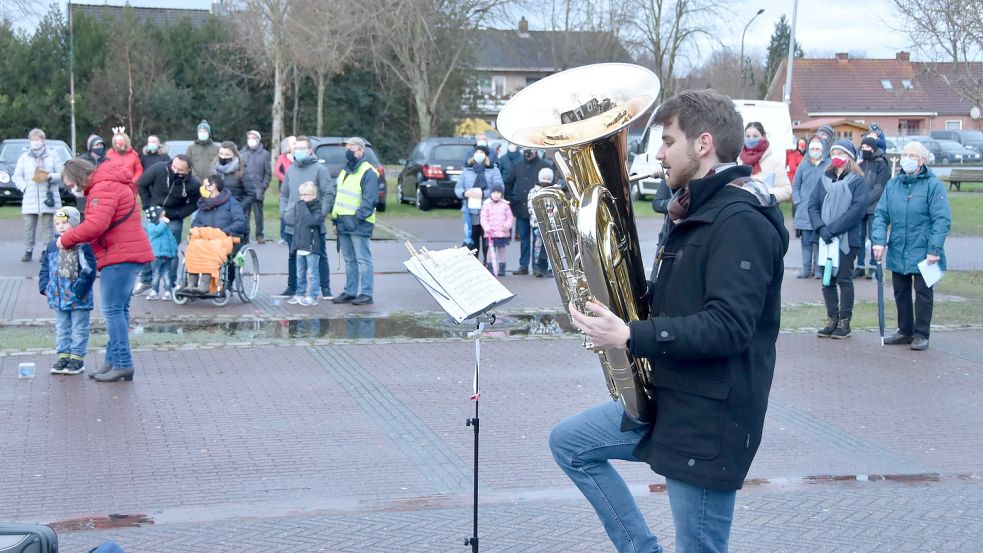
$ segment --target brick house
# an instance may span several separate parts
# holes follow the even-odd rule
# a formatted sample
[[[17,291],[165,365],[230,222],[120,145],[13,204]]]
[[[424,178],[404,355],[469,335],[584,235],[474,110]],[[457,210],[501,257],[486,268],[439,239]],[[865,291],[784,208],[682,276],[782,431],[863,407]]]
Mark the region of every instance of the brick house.
[[[838,134],[856,136],[854,122],[864,126],[877,122],[888,136],[926,134],[932,130],[954,129],[983,130],[983,121],[969,116],[973,105],[947,86],[940,75],[954,70],[952,64],[911,62],[909,52],[899,52],[894,59],[851,59],[847,53],[838,53],[834,59],[795,59],[793,71],[790,111],[793,127],[804,131],[817,128],[824,123],[839,122]],[[767,100],[782,101],[782,93],[785,83],[785,66],[783,61],[768,89]]]
[[[572,67],[604,62],[632,62],[631,57],[614,33],[594,32],[530,31],[527,20],[522,16],[516,29],[488,29],[475,31],[474,70],[477,74],[477,89],[474,93],[474,105],[466,109],[466,116],[482,119],[493,125],[497,114],[511,96],[527,86],[547,76]]]

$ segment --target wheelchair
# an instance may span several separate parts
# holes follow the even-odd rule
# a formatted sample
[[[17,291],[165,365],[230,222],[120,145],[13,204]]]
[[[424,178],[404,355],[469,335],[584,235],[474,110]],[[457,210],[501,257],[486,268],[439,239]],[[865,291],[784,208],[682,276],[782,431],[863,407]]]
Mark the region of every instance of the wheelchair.
[[[185,262],[183,249],[177,276],[177,280],[172,297],[174,302],[179,305],[183,305],[190,300],[210,300],[215,306],[223,306],[229,303],[233,294],[237,295],[243,303],[250,303],[256,296],[259,290],[259,269],[258,256],[255,250],[249,245],[242,246],[238,237],[232,238],[235,245],[232,252],[220,268],[216,292],[212,294],[191,293],[184,291],[189,279]]]

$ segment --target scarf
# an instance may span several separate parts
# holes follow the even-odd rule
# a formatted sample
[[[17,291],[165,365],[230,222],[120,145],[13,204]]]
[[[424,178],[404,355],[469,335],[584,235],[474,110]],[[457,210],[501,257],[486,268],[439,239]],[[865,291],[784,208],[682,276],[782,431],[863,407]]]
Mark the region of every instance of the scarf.
[[[472,168],[476,174],[476,178],[474,186],[483,190],[487,187],[487,182],[484,173],[486,168],[484,164],[475,163]]]
[[[66,249],[60,249],[57,266],[57,273],[60,278],[65,278],[72,282],[78,278],[79,272],[79,263],[80,257],[77,247]]]
[[[832,176],[825,174],[822,183],[826,193],[821,209],[821,215],[823,222],[827,225],[841,217],[850,207],[852,200],[852,193],[848,185],[848,174],[837,180],[833,180]],[[845,254],[849,253],[848,230],[838,236],[840,250]]]
[[[752,166],[752,174],[757,174],[761,172],[760,161],[766,152],[769,146],[767,139],[761,139],[757,145],[753,148],[744,147],[739,157],[740,160],[743,164]]]
[[[674,194],[667,208],[667,212],[671,221],[678,222],[686,217],[690,204],[690,194],[689,187],[687,186],[681,190]]]
[[[239,158],[233,158],[232,161],[227,164],[223,165],[220,163],[215,163],[215,168],[216,172],[226,175],[234,173],[238,170],[240,163]]]

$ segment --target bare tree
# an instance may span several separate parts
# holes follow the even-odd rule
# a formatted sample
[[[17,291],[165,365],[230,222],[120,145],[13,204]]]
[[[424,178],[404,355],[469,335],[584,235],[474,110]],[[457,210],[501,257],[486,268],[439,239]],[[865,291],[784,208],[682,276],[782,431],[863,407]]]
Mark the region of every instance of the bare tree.
[[[317,136],[323,135],[324,101],[328,80],[339,73],[354,60],[357,52],[366,46],[361,39],[368,31],[367,14],[357,0],[298,0],[289,46],[292,60],[300,67],[312,74],[317,87]]]
[[[43,13],[41,9],[44,3],[36,0],[0,0],[0,20],[7,19],[13,22],[19,22],[27,18],[40,16]]]
[[[627,51],[621,37],[627,37],[631,30],[632,23],[637,14],[633,3],[616,0],[551,0],[548,4],[544,4],[544,17],[550,30],[554,32],[549,35],[552,57],[555,66],[560,69],[566,69],[576,64],[615,61],[626,61]]]
[[[689,58],[698,41],[705,39],[712,40],[716,29],[722,22],[726,10],[721,0],[637,0],[638,17],[634,24],[634,34],[639,45],[661,81],[660,100],[673,95],[676,89],[676,76],[680,62]]]
[[[372,3],[373,12],[368,20],[373,22],[373,29],[369,36],[373,62],[378,65],[378,71],[387,71],[409,90],[417,116],[420,136],[428,136],[432,134],[439,116],[438,110],[444,100],[450,78],[460,70],[468,52],[472,32],[486,24],[492,11],[505,4],[508,0],[380,0]]]
[[[937,78],[941,79],[961,97],[977,106],[983,104],[983,0],[936,0],[929,2],[918,0],[892,0],[904,23],[903,31],[910,37],[912,49],[938,64],[928,66],[928,70]]]
[[[737,51],[730,49],[720,49],[713,52],[704,64],[690,72],[684,77],[679,78],[677,82],[677,91],[710,88],[734,98],[742,98],[744,85],[739,71],[735,69],[740,66],[740,55]],[[749,70],[752,80],[763,72],[763,66],[759,63],[755,63]]]

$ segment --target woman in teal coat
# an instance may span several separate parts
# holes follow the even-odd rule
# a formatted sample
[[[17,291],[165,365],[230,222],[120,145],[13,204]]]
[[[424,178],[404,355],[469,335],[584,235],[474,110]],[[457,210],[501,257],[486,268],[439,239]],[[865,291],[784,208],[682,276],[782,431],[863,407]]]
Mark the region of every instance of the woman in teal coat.
[[[871,240],[875,259],[881,260],[887,245],[887,267],[892,273],[892,282],[898,314],[898,332],[884,340],[885,344],[905,344],[916,350],[928,349],[933,305],[933,289],[927,286],[917,266],[922,261],[939,265],[940,269],[945,270],[944,242],[951,225],[951,213],[944,185],[925,164],[929,155],[927,149],[919,142],[911,142],[904,147],[901,159],[902,172],[888,182],[875,210]],[[915,295],[913,306],[912,287]]]

